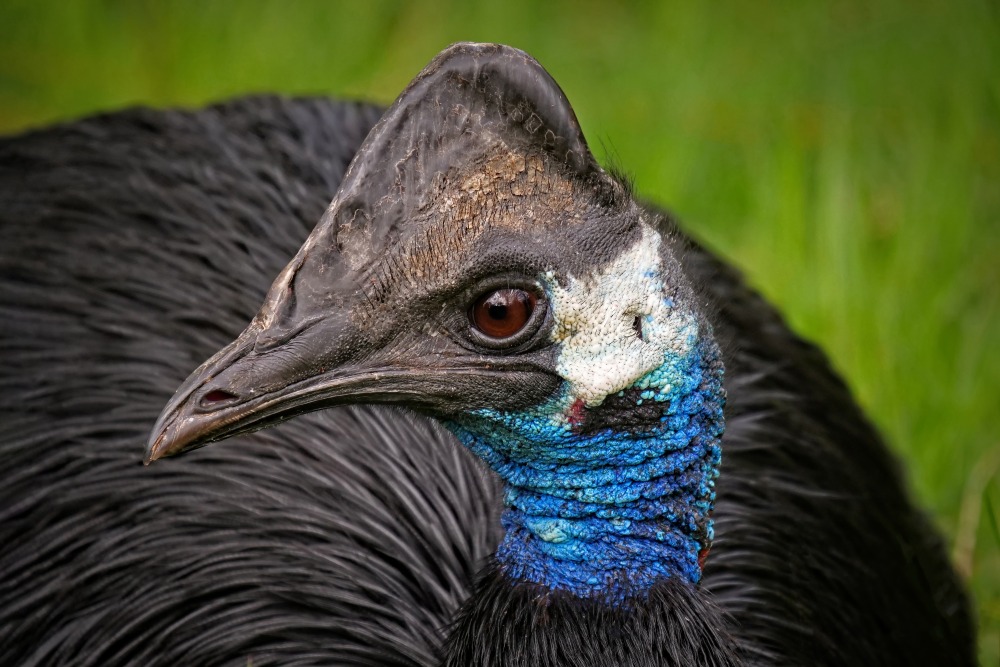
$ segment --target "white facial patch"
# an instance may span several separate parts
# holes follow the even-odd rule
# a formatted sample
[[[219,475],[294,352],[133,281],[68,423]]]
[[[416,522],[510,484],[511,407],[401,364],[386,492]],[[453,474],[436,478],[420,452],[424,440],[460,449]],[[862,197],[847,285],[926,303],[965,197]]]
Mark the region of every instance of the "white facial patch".
[[[685,355],[690,351],[697,334],[697,323],[692,314],[678,311],[665,293],[660,253],[661,235],[648,225],[642,223],[642,236],[635,245],[595,273],[582,279],[569,276],[567,288],[560,287],[551,274],[546,275],[555,325],[551,334],[553,341],[562,344],[556,370],[568,382],[571,395],[582,400],[589,407],[599,405],[607,396],[632,386],[644,376],[663,365],[668,354]]]

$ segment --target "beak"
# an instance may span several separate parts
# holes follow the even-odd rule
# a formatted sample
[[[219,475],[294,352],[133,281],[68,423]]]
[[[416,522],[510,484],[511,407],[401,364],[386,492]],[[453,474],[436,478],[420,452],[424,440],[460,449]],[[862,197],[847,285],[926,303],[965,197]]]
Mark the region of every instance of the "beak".
[[[269,372],[275,380],[284,377],[289,369],[273,359],[256,358],[252,353],[246,353],[242,337],[216,354],[187,379],[161,413],[147,445],[144,461],[147,465],[153,461],[203,446],[215,441],[271,426],[303,413],[347,403],[366,402],[387,402],[380,387],[397,375],[406,375],[406,371],[384,372],[353,372],[346,370],[290,383],[272,392],[249,390],[242,395],[217,387],[233,385],[225,383],[225,378],[240,379]]]
[[[202,446],[214,441],[263,428],[306,412],[344,403],[361,401],[378,402],[379,386],[384,386],[387,374],[359,367],[345,359],[337,360],[351,344],[340,336],[340,345],[332,346],[325,344],[336,323],[322,320],[303,327],[285,340],[276,343],[266,330],[261,330],[256,321],[232,343],[214,355],[188,377],[161,413],[146,448],[144,463]]]
[[[352,323],[350,297],[333,300],[316,287],[317,282],[334,280],[333,294],[356,294],[356,283],[347,276],[333,276],[326,269],[330,260],[323,248],[307,243],[274,283],[260,312],[238,338],[218,352],[190,375],[163,410],[148,441],[144,462],[152,461],[242,433],[255,431],[309,411],[345,403],[393,401],[413,387],[419,373],[412,370],[386,368],[378,361],[379,334]]]

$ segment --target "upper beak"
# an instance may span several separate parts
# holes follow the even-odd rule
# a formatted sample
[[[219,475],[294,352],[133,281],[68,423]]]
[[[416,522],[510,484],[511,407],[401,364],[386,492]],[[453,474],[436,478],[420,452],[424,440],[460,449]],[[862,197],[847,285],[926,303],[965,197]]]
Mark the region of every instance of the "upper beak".
[[[349,401],[353,402],[370,393],[377,393],[386,373],[372,372],[350,363],[338,365],[327,373],[326,362],[336,363],[330,350],[317,349],[324,341],[321,331],[330,327],[320,325],[300,331],[284,343],[271,347],[260,344],[263,337],[253,323],[241,336],[213,356],[189,376],[163,410],[148,441],[144,460],[146,464],[159,458],[175,454],[241,433],[257,430],[305,412]]]
[[[307,243],[274,283],[259,314],[237,339],[219,351],[189,376],[163,410],[147,443],[145,463],[244,432],[256,430],[308,411],[349,401],[376,400],[386,372],[373,367],[372,362],[360,363],[354,361],[373,346],[372,332],[365,334],[351,321],[349,304],[331,304],[315,287],[328,262],[322,250]],[[353,282],[346,279],[337,282],[341,294],[355,293]]]

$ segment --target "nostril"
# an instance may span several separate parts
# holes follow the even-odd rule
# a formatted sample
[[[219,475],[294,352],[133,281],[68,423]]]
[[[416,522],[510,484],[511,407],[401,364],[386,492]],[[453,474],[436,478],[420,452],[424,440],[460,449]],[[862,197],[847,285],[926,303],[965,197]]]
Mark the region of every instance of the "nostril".
[[[262,335],[257,338],[254,344],[253,351],[256,353],[264,353],[278,346],[283,342],[282,338],[274,336],[264,336]]]
[[[216,389],[210,391],[203,396],[200,401],[202,407],[207,407],[222,402],[233,400],[237,398],[237,396],[223,390]]]

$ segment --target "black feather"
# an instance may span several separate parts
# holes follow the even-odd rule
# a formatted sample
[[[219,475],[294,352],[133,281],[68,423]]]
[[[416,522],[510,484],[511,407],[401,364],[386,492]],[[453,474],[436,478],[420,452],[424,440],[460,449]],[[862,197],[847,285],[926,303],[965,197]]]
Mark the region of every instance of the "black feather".
[[[599,664],[971,665],[974,639],[967,602],[935,532],[907,499],[898,467],[819,351],[791,334],[778,315],[727,266],[686,237],[664,216],[663,228],[687,248],[682,260],[725,351],[729,402],[715,517],[717,538],[705,568],[702,592],[666,584],[632,615],[559,599],[544,607],[491,571],[473,583],[499,538],[499,490],[493,476],[437,426],[409,413],[370,407],[326,411],[149,469],[139,465],[144,440],[165,400],[191,369],[245,327],[274,275],[287,263],[322,213],[379,110],[365,105],[256,96],[194,112],[132,110],[0,141],[0,448],[5,474],[0,490],[0,647],[5,665],[377,664]]]
[[[433,423],[393,409],[359,408],[325,412],[164,466],[142,467],[142,446],[160,407],[190,368],[246,325],[269,281],[304,239],[379,111],[371,106],[252,97],[196,113],[129,111],[4,141],[0,146],[0,280],[3,286],[0,321],[0,415],[5,482],[0,487],[0,641],[4,665],[64,665],[349,664],[433,665],[445,627],[498,538],[496,489],[475,460]]]
[[[476,593],[459,615],[448,637],[446,667],[528,665],[539,667],[609,665],[624,667],[685,667],[693,664],[708,667],[736,667],[742,664],[736,643],[730,634],[731,619],[697,593],[693,586],[677,579],[668,579],[658,584],[643,598],[634,600],[624,609],[562,595],[548,595],[529,586],[513,586],[492,564],[484,574]]]

